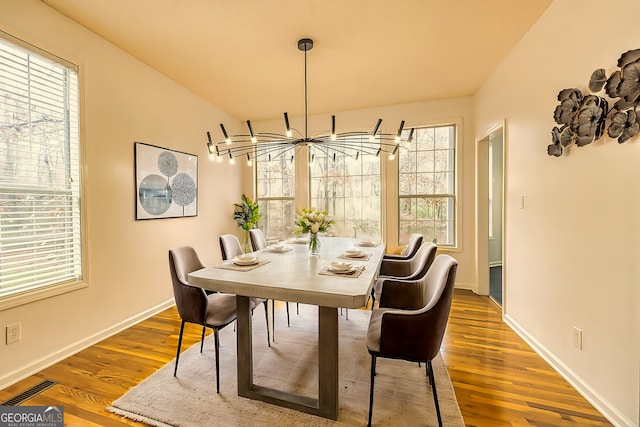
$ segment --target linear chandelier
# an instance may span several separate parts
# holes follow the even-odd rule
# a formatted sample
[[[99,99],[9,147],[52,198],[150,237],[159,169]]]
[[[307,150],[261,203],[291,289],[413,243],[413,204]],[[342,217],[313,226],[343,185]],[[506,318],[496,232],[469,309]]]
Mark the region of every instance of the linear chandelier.
[[[207,146],[209,153],[220,160],[226,157],[233,163],[235,158],[246,158],[247,164],[251,167],[253,160],[260,158],[276,159],[280,156],[290,157],[293,163],[295,151],[302,147],[312,147],[318,150],[335,161],[337,153],[353,158],[358,159],[360,155],[373,155],[378,156],[382,153],[387,153],[392,160],[401,146],[407,147],[412,141],[415,128],[411,128],[408,133],[404,129],[405,120],[401,121],[396,134],[389,134],[379,131],[383,119],[378,119],[372,131],[348,132],[336,132],[336,115],[331,115],[331,131],[326,131],[312,136],[308,135],[307,57],[307,52],[313,48],[313,40],[309,38],[303,38],[298,41],[298,49],[304,52],[304,134],[290,126],[288,112],[283,113],[285,129],[285,134],[269,132],[255,132],[250,120],[246,121],[248,134],[228,134],[224,124],[220,123],[220,128],[225,141],[213,142],[211,133],[207,131]]]

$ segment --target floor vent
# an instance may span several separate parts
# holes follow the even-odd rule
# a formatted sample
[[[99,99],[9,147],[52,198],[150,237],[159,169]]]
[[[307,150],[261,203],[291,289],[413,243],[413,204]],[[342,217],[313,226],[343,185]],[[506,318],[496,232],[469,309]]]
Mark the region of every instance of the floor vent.
[[[1,403],[0,402],[0,406],[16,406],[29,399],[46,390],[56,384],[57,382],[50,380],[45,380],[40,383],[11,398]]]

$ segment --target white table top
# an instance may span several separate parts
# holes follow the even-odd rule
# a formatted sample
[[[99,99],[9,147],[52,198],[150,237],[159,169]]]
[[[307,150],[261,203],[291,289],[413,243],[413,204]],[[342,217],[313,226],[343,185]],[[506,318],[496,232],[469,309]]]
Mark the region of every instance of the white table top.
[[[208,267],[188,274],[189,284],[209,290],[248,296],[311,304],[329,307],[357,308],[365,305],[370,289],[378,275],[380,264],[385,251],[385,245],[381,243],[372,247],[358,247],[359,239],[331,237],[321,237],[321,247],[319,256],[310,256],[307,244],[284,242],[286,247],[292,247],[292,251],[279,253],[262,250],[254,253],[261,260],[271,261],[250,271],[238,271],[213,267]],[[365,265],[364,271],[357,277],[317,274],[332,261],[346,261],[356,266]],[[338,258],[349,247],[356,247],[366,253],[372,254],[369,260],[358,259],[346,260]]]

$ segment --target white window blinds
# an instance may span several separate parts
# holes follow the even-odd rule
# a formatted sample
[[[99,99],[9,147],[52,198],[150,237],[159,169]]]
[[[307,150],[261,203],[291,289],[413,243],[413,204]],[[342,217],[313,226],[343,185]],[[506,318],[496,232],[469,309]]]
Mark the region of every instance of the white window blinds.
[[[77,67],[38,49],[10,38],[0,32],[0,297],[35,288],[75,281],[82,279],[79,151],[79,107]]]

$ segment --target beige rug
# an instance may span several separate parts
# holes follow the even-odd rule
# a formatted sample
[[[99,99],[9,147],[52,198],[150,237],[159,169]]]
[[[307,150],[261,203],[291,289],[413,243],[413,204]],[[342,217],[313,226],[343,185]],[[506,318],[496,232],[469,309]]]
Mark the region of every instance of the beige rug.
[[[107,410],[155,426],[347,426],[366,425],[368,413],[371,359],[366,348],[365,339],[370,313],[365,310],[349,310],[349,320],[343,315],[339,318],[340,341],[340,412],[338,421],[334,421],[269,404],[237,396],[235,335],[232,325],[221,331],[220,364],[220,394],[215,393],[215,368],[213,334],[207,336],[203,353],[199,353],[199,343],[181,354],[177,378],[173,377],[174,361],[170,362],[118,399]],[[284,310],[276,310],[276,342],[267,348],[263,312],[254,313],[254,383],[317,397],[317,307],[300,304],[300,315],[291,312],[291,327],[287,327]],[[378,359],[372,424],[380,426],[436,426],[437,422],[431,388],[426,377],[424,365],[420,368],[415,363],[386,359]],[[445,426],[465,426],[443,360],[439,355],[433,363],[440,406]]]

